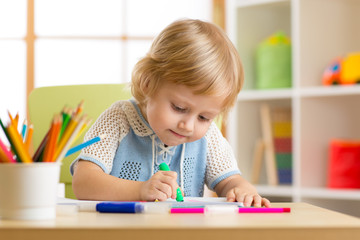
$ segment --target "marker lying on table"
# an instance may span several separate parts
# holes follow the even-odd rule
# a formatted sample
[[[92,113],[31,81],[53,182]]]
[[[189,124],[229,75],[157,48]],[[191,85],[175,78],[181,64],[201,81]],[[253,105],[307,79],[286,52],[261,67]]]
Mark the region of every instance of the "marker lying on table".
[[[185,201],[184,200],[180,187],[178,189],[177,187],[177,192],[176,201],[181,202]],[[162,171],[170,171],[170,169],[168,165],[164,162],[159,165],[159,169]]]
[[[241,213],[287,213],[291,212],[291,209],[289,208],[266,208],[262,207],[260,208],[253,207],[255,208],[239,208],[238,212]]]
[[[144,205],[138,202],[103,202],[96,204],[96,211],[104,213],[140,213],[144,212]]]
[[[207,206],[205,207],[194,208],[190,207],[182,208],[181,207],[177,208],[171,208],[170,213],[176,214],[181,213],[193,213],[212,214],[224,214],[245,213],[287,213],[291,212],[291,208],[276,208],[254,207],[247,207],[225,206]]]
[[[156,203],[152,202],[101,202],[96,204],[96,211],[103,213],[160,213],[164,214],[168,213],[175,214],[190,214],[188,213],[197,214],[207,214],[211,215],[224,214],[252,213],[288,213],[292,210],[289,208],[267,208],[263,207],[259,208],[253,207],[239,207],[235,205],[228,205],[222,206],[218,205],[200,206],[195,206],[173,207],[173,204],[169,202],[160,202]]]
[[[164,203],[142,202],[101,202],[96,204],[96,211],[97,211],[101,213],[169,213],[171,207],[171,203]]]

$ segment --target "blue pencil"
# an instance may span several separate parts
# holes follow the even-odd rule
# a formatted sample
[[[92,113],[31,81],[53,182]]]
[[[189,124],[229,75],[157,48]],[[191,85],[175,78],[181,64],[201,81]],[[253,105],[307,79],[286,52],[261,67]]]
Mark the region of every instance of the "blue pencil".
[[[65,156],[66,157],[78,151],[82,150],[82,149],[95,143],[100,141],[106,137],[105,133],[104,135],[101,135],[87,141],[72,148],[68,150]]]
[[[27,121],[25,118],[22,128],[22,138],[25,143],[25,139],[27,131]]]

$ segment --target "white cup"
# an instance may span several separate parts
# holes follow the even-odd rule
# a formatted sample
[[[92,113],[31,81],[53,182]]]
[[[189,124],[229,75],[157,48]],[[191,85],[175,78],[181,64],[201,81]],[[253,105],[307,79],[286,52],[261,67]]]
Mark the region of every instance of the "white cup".
[[[54,219],[56,215],[57,190],[59,181],[60,167],[61,163],[0,163],[0,215],[2,219],[25,220],[43,220]]]

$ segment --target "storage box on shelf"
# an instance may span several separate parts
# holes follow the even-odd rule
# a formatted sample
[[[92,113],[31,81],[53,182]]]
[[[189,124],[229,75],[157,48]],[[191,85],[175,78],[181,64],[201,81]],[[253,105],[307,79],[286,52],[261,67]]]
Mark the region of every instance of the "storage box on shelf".
[[[250,179],[252,165],[254,144],[261,135],[259,108],[264,102],[271,107],[290,107],[292,111],[292,129],[293,177],[291,186],[268,186],[264,175],[257,188],[261,194],[273,198],[288,198],[294,201],[306,201],[349,213],[350,211],[343,205],[342,201],[347,201],[352,206],[360,207],[360,189],[342,189],[336,190],[327,188],[328,160],[328,150],[330,138],[341,138],[360,139],[360,86],[355,85],[347,86],[322,86],[321,79],[323,71],[330,61],[336,57],[360,50],[360,22],[357,17],[360,10],[360,1],[342,0],[226,0],[227,22],[226,30],[239,52],[243,62],[245,73],[245,87],[239,95],[237,105],[229,117],[228,138],[235,151],[239,164],[244,176]],[[266,37],[279,30],[283,31],[291,39],[292,47],[292,87],[282,89],[256,90],[255,56],[256,46]],[[360,212],[353,212],[353,215],[360,216]]]

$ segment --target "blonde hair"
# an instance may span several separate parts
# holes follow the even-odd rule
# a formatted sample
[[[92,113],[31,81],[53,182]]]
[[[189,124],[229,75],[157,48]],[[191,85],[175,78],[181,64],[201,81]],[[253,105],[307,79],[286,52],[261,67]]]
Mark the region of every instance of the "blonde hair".
[[[131,91],[133,96],[142,106],[146,105],[147,98],[153,96],[165,80],[175,84],[181,84],[194,89],[194,94],[214,96],[224,96],[222,116],[226,117],[228,111],[235,103],[243,84],[243,71],[241,62],[237,51],[224,32],[218,27],[213,24],[197,20],[186,19],[176,21],[168,26],[155,38],[149,51],[146,56],[139,61],[135,66],[132,75]]]

